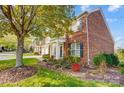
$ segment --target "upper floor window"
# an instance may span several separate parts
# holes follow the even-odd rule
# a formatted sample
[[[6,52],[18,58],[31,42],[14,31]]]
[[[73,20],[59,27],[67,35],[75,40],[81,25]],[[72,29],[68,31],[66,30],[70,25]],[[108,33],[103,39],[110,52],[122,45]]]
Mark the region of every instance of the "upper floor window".
[[[74,24],[73,24],[71,28],[72,28],[72,31],[77,32],[78,31],[82,31],[82,17],[80,18],[78,18]]]

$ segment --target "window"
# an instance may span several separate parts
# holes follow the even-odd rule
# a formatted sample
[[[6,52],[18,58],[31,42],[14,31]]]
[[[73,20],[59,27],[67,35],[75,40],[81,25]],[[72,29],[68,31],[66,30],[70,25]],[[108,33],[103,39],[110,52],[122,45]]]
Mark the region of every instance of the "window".
[[[70,51],[72,56],[75,56],[80,57],[80,42],[76,43],[72,43],[71,46],[71,51]]]
[[[80,31],[82,31],[82,18],[81,18],[77,20],[79,21],[78,29]]]
[[[82,31],[82,17],[78,19],[77,20],[72,26],[73,27],[71,27],[74,32],[78,31]]]

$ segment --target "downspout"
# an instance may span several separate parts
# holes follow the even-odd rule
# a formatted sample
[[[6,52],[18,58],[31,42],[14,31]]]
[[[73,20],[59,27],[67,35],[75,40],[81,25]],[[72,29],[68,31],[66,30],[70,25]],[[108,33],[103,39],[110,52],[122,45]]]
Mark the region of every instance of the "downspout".
[[[86,18],[86,26],[87,38],[87,63],[89,66],[90,62],[90,56],[89,43],[89,36],[88,23],[88,17],[89,13]]]

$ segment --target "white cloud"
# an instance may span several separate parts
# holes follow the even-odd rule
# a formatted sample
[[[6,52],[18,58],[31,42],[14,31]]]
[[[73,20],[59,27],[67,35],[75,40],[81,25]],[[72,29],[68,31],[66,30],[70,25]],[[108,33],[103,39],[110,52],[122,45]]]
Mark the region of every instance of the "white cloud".
[[[115,18],[107,18],[107,20],[106,18],[107,22],[117,22],[119,20]]]
[[[81,8],[82,12],[86,11],[90,9],[90,5],[82,5]]]
[[[119,5],[110,5],[108,8],[109,13],[110,12],[117,11],[123,6]]]

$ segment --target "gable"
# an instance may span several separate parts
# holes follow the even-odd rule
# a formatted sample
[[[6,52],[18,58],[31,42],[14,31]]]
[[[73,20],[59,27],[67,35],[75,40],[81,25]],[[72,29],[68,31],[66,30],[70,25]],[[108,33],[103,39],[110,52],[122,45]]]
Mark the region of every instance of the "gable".
[[[88,27],[89,33],[95,34],[96,36],[100,36],[101,39],[102,37],[105,41],[109,42],[113,42],[114,44],[114,41],[112,37],[111,33],[106,22],[103,14],[101,10],[97,10],[93,12],[92,12],[89,14],[87,20],[88,18]]]

